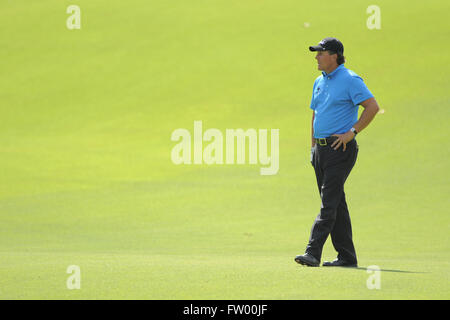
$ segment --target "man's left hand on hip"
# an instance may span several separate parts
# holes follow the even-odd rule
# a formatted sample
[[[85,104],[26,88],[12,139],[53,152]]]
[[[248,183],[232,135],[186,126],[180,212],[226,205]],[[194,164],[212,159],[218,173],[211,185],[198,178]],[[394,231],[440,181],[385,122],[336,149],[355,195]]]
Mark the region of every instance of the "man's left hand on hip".
[[[334,134],[333,136],[339,137],[331,144],[332,149],[334,146],[334,150],[337,150],[342,144],[343,146],[343,151],[347,150],[346,149],[346,144],[352,140],[355,136],[355,134],[351,131],[349,131],[343,134]]]

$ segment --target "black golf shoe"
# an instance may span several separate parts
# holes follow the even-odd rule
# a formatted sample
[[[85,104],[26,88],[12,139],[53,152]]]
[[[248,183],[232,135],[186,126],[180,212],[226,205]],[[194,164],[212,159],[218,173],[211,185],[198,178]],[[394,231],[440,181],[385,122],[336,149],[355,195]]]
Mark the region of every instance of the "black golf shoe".
[[[344,260],[336,259],[332,262],[326,261],[322,264],[322,266],[327,267],[351,267],[355,268],[357,267],[357,263],[348,262]]]
[[[320,265],[320,261],[311,255],[307,253],[304,253],[306,254],[296,256],[295,259],[296,262],[302,265],[304,265],[312,267],[317,267]]]

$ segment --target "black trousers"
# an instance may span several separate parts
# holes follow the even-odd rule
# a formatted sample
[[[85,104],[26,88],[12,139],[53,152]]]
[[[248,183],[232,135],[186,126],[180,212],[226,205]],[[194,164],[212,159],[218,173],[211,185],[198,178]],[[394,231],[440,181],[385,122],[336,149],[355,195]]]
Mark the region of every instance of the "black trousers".
[[[344,153],[342,144],[337,151],[333,149],[330,144],[323,146],[316,144],[312,159],[312,164],[314,168],[320,195],[322,202],[320,212],[316,218],[312,228],[310,238],[305,252],[310,254],[320,261],[323,247],[328,236],[331,235],[332,242],[335,249],[338,253],[338,259],[342,259],[351,263],[357,263],[356,253],[352,239],[352,233],[351,222],[344,191],[344,184],[352,169],[356,161],[358,150],[358,145],[355,139],[346,144],[346,150]]]

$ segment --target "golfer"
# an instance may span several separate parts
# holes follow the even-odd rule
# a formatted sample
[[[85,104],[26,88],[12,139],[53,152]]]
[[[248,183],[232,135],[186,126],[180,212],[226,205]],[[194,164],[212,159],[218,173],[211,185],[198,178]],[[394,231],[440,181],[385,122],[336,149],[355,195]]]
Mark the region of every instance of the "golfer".
[[[314,168],[320,195],[322,202],[320,212],[314,222],[305,254],[296,257],[295,261],[303,265],[312,266],[319,266],[323,247],[329,234],[334,247],[338,254],[336,259],[331,262],[324,262],[322,266],[338,266],[357,267],[357,258],[352,238],[352,228],[344,190],[344,184],[356,161],[358,152],[358,145],[355,139],[356,135],[361,133],[369,124],[378,112],[379,108],[375,98],[358,75],[344,66],[345,59],[343,55],[344,49],[343,45],[337,38],[325,38],[316,46],[309,47],[310,51],[317,52],[315,58],[322,73],[314,82],[312,98],[310,107],[313,111],[312,118],[312,137],[311,162]],[[358,121],[358,108],[360,104],[364,109]]]

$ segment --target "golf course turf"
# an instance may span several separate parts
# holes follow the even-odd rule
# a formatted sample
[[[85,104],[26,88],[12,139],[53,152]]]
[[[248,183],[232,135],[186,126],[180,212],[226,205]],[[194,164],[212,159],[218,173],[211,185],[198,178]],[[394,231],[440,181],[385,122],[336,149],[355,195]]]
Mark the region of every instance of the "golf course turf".
[[[450,223],[448,122],[450,114],[449,1],[332,1],[260,0],[172,1],[152,0],[108,1],[13,0],[0,2],[0,299],[449,299],[450,244],[448,235]],[[345,46],[346,67],[361,75],[382,110],[357,138],[360,154],[345,186],[359,268],[307,268],[294,262],[295,255],[304,253],[312,224],[320,209],[320,199],[310,158],[311,111],[309,107],[314,79],[320,75],[313,54],[307,49],[329,35],[339,38]],[[279,171],[272,175],[260,175],[261,164],[235,164],[174,164],[170,155],[177,142],[170,139],[175,129],[184,128],[193,135],[195,121],[202,121],[203,130],[216,129],[225,136],[226,129],[279,129]],[[371,30],[366,26],[368,5],[380,6],[382,28]],[[67,6],[77,4],[81,11],[80,29],[67,28]],[[68,266],[78,266],[80,289],[70,289]],[[337,254],[328,238],[321,261],[333,260]],[[377,271],[379,286],[372,289],[369,284]]]

